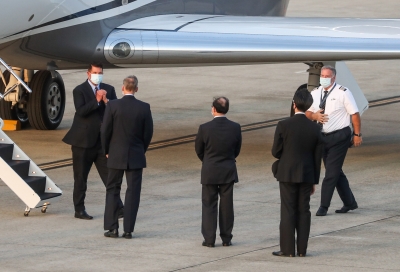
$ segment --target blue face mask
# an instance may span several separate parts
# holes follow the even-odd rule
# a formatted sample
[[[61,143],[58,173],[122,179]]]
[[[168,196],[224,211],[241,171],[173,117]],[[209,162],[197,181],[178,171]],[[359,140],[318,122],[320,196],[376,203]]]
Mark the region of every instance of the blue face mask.
[[[331,78],[326,78],[320,77],[320,83],[322,87],[326,88],[330,86],[331,84]]]
[[[101,74],[91,74],[91,79],[90,77],[91,82],[97,85],[101,83],[103,78],[103,75]]]

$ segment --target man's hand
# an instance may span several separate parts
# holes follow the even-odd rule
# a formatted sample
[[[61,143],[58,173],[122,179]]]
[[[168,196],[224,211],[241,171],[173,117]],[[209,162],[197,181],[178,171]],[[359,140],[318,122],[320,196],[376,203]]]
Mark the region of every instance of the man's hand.
[[[108,158],[108,154],[104,155],[107,157],[105,158]]]
[[[106,96],[107,92],[105,90],[101,89],[102,92],[103,90],[104,94],[102,98],[103,101],[106,105],[108,102],[108,100]]]
[[[97,91],[96,94],[96,98],[98,102],[102,101],[103,100],[103,96],[105,96],[107,92],[105,90],[101,89]]]
[[[323,110],[318,110],[320,111],[315,112],[313,116],[314,117],[312,118],[320,123],[324,124],[324,123],[328,122],[329,118],[327,114],[322,113]]]
[[[103,101],[106,105],[107,104],[109,100],[107,99],[106,95],[103,95]]]
[[[354,130],[354,133],[359,134],[360,136],[361,132],[361,120],[360,115],[358,112],[354,114],[351,117]],[[355,147],[357,147],[361,145],[362,141],[362,137],[359,137],[355,135],[353,137],[353,143]]]
[[[354,134],[353,139],[353,143],[355,147],[357,147],[361,145],[362,143],[362,137],[356,136]]]
[[[310,195],[313,195],[315,193],[316,189],[315,185],[313,185]]]

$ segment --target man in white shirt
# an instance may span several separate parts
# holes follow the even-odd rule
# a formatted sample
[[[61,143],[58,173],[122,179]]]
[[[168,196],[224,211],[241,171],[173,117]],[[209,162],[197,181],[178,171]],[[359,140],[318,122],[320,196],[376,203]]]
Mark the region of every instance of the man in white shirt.
[[[336,83],[336,69],[330,66],[324,66],[321,70],[320,82],[321,86],[313,90],[312,94],[314,102],[306,113],[307,117],[312,120],[318,122],[321,126],[321,130],[325,143],[323,155],[323,160],[326,170],[321,190],[321,203],[316,215],[319,216],[326,216],[335,187],[344,205],[341,209],[335,211],[338,213],[346,213],[351,210],[358,208],[358,206],[342,168],[347,151],[350,145],[360,146],[362,142],[361,127],[361,121],[357,106],[353,96],[347,88]],[[350,125],[352,123],[354,131],[352,140]]]

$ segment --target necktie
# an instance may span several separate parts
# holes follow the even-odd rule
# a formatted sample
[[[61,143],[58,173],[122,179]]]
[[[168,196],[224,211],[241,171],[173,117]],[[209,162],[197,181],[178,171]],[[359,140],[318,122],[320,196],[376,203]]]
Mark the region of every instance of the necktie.
[[[327,97],[328,91],[325,90],[324,93],[324,97],[323,95],[322,101],[320,107],[320,109],[324,110],[321,112],[324,113],[326,103],[326,99]]]
[[[97,85],[94,89],[94,95],[96,96],[98,89]]]
[[[324,92],[324,96],[323,97],[320,105],[320,109],[322,109],[322,112],[320,113],[324,114],[326,102],[327,94],[328,96],[328,91],[325,90]],[[320,125],[322,131],[323,123],[317,123]]]

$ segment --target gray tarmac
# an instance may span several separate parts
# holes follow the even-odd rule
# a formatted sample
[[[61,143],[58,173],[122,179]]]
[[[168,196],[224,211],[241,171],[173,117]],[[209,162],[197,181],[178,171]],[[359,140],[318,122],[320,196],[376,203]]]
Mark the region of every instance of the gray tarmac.
[[[194,144],[190,143],[149,151],[147,155],[148,165],[144,172],[141,202],[133,240],[103,238],[103,220],[105,189],[95,169],[90,172],[86,202],[87,211],[95,217],[90,222],[73,218],[72,191],[73,187],[72,166],[45,171],[63,191],[64,195],[43,214],[37,209],[32,210],[28,218],[23,216],[24,205],[8,188],[4,183],[0,182],[0,271],[239,271],[399,271],[400,231],[400,189],[399,176],[400,148],[399,103],[370,108],[362,115],[363,146],[349,150],[344,167],[359,206],[357,210],[344,214],[335,214],[334,210],[343,206],[336,192],[327,217],[316,217],[320,196],[320,185],[311,200],[312,224],[307,258],[281,258],[272,256],[271,252],[279,250],[279,187],[270,170],[274,160],[270,153],[275,126],[243,133],[243,147],[237,162],[240,180],[234,190],[235,216],[233,247],[222,247],[218,238],[215,248],[202,248],[200,162],[194,153]],[[307,69],[304,64],[273,64],[248,66],[151,69],[128,69],[106,70],[104,81],[115,86],[119,97],[122,80],[126,75],[135,74],[139,79],[138,98],[151,104],[155,127],[154,142],[194,134],[201,123],[211,120],[210,108],[213,95],[225,95],[231,99],[229,118],[243,125],[275,119],[287,116],[294,90],[307,79],[307,74],[297,72]],[[73,71],[61,71],[66,85],[68,99],[65,117],[60,127],[54,131],[38,131],[31,129],[6,133],[38,164],[71,158],[70,147],[60,141],[71,125],[74,112],[71,90],[85,79],[85,70]],[[296,1],[289,3],[288,16],[372,17],[396,18],[400,5],[391,1],[322,1]],[[373,100],[400,95],[398,77],[400,61],[347,62],[368,100]]]

